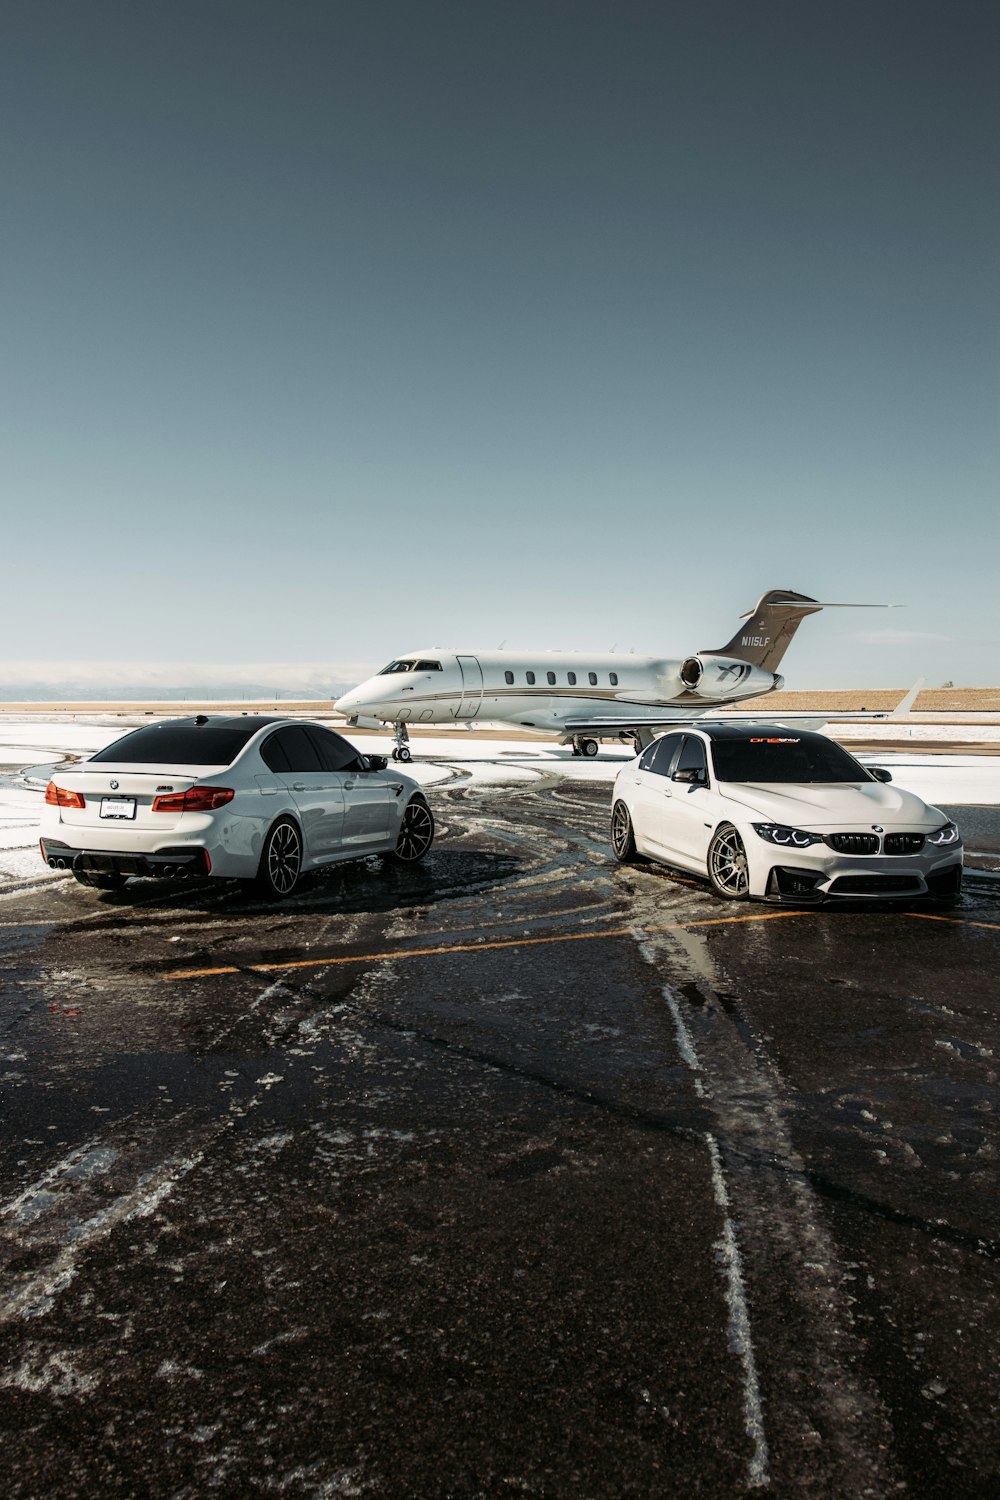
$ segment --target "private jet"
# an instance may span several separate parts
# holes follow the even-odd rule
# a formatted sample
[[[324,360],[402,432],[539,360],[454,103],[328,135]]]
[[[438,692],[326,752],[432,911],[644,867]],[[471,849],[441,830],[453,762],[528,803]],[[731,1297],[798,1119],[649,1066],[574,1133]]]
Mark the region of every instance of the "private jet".
[[[789,590],[772,590],[764,594],[726,645],[679,658],[577,652],[471,651],[428,649],[406,653],[334,702],[349,727],[379,729],[392,724],[395,738],[394,761],[410,761],[409,726],[497,722],[555,735],[577,755],[596,756],[601,737],[632,741],[640,752],[657,733],[674,724],[703,718],[721,707],[769,694],[784,686],[777,669],[802,619],[825,608],[894,607],[887,605],[825,604]],[[800,713],[791,716],[817,727],[830,719]]]

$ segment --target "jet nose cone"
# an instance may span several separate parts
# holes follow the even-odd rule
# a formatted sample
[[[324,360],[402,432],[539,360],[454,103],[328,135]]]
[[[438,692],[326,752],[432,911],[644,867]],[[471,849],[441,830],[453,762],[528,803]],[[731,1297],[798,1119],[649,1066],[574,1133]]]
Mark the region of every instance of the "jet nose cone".
[[[353,692],[349,692],[334,700],[333,706],[337,711],[345,714],[353,711],[356,706],[356,696]]]

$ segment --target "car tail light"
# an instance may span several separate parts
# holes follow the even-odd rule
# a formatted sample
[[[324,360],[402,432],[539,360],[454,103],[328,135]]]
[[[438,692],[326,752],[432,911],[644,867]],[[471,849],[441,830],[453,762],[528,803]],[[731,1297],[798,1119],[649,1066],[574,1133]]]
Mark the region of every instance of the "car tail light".
[[[215,810],[231,801],[235,794],[234,790],[225,788],[201,785],[192,787],[182,793],[158,796],[153,801],[152,812],[175,812]]]
[[[54,781],[50,781],[47,786],[45,794],[45,802],[50,805],[62,807],[81,809],[86,806],[84,795],[57,786]]]

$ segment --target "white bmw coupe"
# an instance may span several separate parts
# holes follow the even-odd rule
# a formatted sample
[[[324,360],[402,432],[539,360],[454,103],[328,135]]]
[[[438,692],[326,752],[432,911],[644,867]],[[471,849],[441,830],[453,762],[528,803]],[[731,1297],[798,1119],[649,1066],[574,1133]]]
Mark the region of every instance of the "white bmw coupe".
[[[247,880],[269,899],[289,896],[305,871],[374,854],[387,854],[406,864],[422,859],[432,844],[434,825],[431,810],[415,782],[395,769],[388,771],[386,757],[361,755],[346,739],[317,723],[247,714],[238,716],[198,715],[137,728],[73,768],[59,771],[47,786],[41,829],[41,855],[51,868],[71,870],[81,884],[106,890],[119,889],[130,875],[182,877],[194,875]]]
[[[719,896],[731,899],[757,898],[775,902],[930,896],[949,901],[961,890],[963,851],[959,830],[939,809],[892,785],[888,770],[864,767],[839,745],[821,734],[793,730],[780,725],[713,725],[668,733],[654,740],[615,780],[610,837],[616,857],[623,862],[641,854],[705,877]]]

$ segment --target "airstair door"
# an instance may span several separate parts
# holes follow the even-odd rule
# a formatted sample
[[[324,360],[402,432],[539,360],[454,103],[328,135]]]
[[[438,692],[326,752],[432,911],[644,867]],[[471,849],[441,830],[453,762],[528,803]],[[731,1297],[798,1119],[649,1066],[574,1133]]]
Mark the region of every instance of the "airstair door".
[[[462,674],[462,695],[456,717],[464,719],[475,717],[481,707],[483,691],[483,676],[481,667],[477,658],[473,656],[458,656],[457,660]]]

